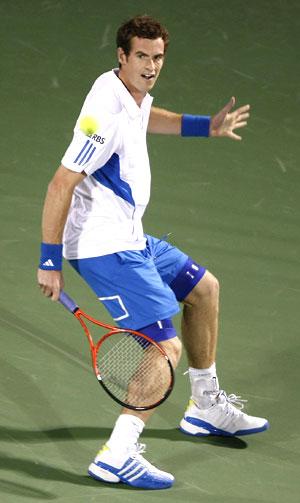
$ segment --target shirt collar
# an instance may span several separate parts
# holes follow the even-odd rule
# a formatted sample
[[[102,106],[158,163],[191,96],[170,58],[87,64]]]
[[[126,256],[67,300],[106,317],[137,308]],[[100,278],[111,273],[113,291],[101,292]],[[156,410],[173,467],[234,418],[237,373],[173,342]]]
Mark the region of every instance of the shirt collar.
[[[118,76],[118,68],[111,70],[114,78],[115,84],[120,100],[126,109],[131,118],[139,117],[143,109],[148,108],[152,104],[153,99],[148,92],[142,102],[140,107],[138,106],[133,97],[128,90],[121,80]]]

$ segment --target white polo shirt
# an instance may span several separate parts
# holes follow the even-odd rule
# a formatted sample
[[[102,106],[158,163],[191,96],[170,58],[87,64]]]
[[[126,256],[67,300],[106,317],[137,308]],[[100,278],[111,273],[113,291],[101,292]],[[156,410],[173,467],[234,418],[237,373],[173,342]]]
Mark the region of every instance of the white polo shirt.
[[[84,172],[88,175],[75,189],[64,232],[64,256],[68,259],[95,257],[125,250],[139,250],[145,248],[145,241],[142,224],[142,217],[149,201],[151,177],[146,141],[146,134],[150,111],[153,98],[147,93],[140,108],[117,75],[117,69],[103,74],[96,80],[85,101],[74,129],[74,136],[62,160],[62,165],[75,172]],[[79,120],[86,116],[93,116],[100,125],[95,135],[87,136],[79,129]]]

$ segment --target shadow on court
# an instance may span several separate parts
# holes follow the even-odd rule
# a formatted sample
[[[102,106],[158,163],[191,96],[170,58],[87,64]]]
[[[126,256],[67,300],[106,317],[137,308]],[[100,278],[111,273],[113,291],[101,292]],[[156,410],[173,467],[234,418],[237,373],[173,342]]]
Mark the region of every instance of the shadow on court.
[[[11,456],[1,452],[0,455],[0,467],[6,471],[22,474],[30,478],[67,484],[77,486],[83,486],[91,488],[104,487],[109,490],[115,490],[115,484],[110,485],[93,480],[85,474],[76,473],[59,467],[51,466],[46,462],[38,460],[37,461]],[[77,427],[65,427],[41,430],[33,430],[5,427],[0,427],[0,441],[9,443],[13,440],[18,443],[24,444],[36,444],[40,443],[81,440],[104,439],[108,438],[111,428]],[[247,443],[239,438],[231,437],[204,437],[199,439],[182,434],[179,430],[175,429],[149,429],[145,431],[144,436],[146,438],[166,439],[171,441],[175,441],[198,443],[226,448],[237,449],[246,449]],[[49,500],[56,499],[57,495],[52,492],[41,490],[27,484],[20,484],[0,479],[0,492],[17,496],[21,495],[25,498],[31,498],[37,500]],[[139,491],[139,489],[120,484],[117,489],[131,491]]]
[[[16,441],[32,443],[65,441],[70,440],[96,440],[109,438],[112,428],[80,427],[58,428],[42,430],[29,430],[5,427],[0,427],[0,440],[10,442],[12,438]],[[239,438],[235,437],[225,437],[211,436],[198,438],[181,433],[177,428],[172,428],[170,429],[146,429],[143,434],[143,438],[163,439],[165,440],[198,443],[226,448],[237,449],[243,449],[247,448],[247,443]]]
[[[3,494],[10,494],[21,497],[35,499],[39,501],[44,500],[50,500],[57,499],[56,495],[47,491],[43,491],[33,487],[24,484],[20,484],[15,482],[10,482],[0,478],[0,492]]]
[[[84,486],[92,488],[104,486],[106,490],[114,490],[116,486],[100,482],[91,478],[86,474],[77,474],[61,468],[57,468],[45,463],[37,462],[27,459],[22,459],[10,456],[0,453],[0,467],[6,468],[5,471],[11,471],[14,473],[21,473],[34,479],[49,481],[60,482],[75,485]],[[6,480],[0,479],[0,492],[28,497],[40,500],[45,500],[57,499],[57,495],[31,487],[27,485],[12,483]],[[144,489],[135,488],[122,484],[117,486],[120,490],[139,491],[144,491]]]
[[[60,467],[56,468],[46,463],[22,458],[18,458],[14,456],[10,456],[0,453],[0,464],[6,471],[10,470],[14,472],[23,473],[33,478],[38,478],[40,479],[57,481],[67,483],[83,485],[92,485],[92,480],[85,475],[77,474],[71,472],[63,469]]]

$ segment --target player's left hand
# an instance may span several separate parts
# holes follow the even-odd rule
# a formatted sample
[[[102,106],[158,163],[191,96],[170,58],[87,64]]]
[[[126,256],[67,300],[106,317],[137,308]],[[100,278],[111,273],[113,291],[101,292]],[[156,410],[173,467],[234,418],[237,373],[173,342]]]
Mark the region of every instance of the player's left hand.
[[[234,140],[240,140],[243,138],[237,134],[233,130],[247,126],[247,120],[249,116],[250,105],[246,105],[239,108],[231,112],[231,111],[235,104],[235,97],[232,97],[222,110],[215,115],[211,118],[210,127],[210,137],[226,137],[230,138]]]

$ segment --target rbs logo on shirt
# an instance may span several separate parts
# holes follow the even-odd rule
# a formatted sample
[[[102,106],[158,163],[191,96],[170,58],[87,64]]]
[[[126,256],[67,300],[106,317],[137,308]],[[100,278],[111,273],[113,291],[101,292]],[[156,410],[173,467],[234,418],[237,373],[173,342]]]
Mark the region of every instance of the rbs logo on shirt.
[[[90,134],[92,135],[88,135],[91,139],[101,144],[104,144],[105,140],[106,139],[96,134]]]

